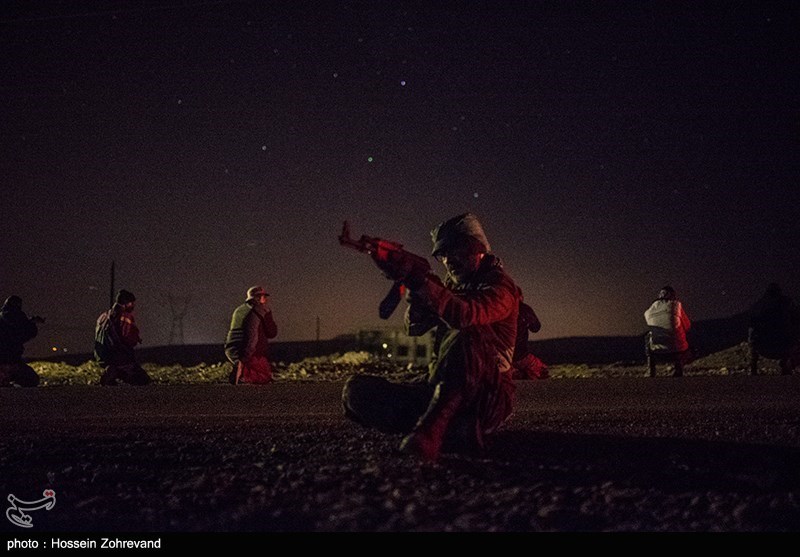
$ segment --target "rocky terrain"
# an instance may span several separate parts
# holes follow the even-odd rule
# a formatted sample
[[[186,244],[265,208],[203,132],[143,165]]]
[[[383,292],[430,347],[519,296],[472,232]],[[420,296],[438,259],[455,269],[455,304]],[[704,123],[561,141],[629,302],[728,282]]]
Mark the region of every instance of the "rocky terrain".
[[[354,353],[276,366],[276,382],[266,386],[225,385],[227,365],[148,368],[159,384],[142,388],[93,386],[100,372],[92,363],[74,367],[34,363],[46,386],[38,389],[0,388],[0,494],[33,499],[49,488],[56,492],[57,504],[51,511],[32,511],[36,531],[71,532],[386,531],[671,531],[782,532],[800,530],[800,376],[781,377],[773,366],[756,378],[744,373],[743,346],[694,362],[684,378],[645,378],[643,366],[553,366],[550,381],[519,381],[514,416],[484,454],[445,454],[437,464],[425,464],[396,451],[400,437],[363,429],[343,418],[340,406],[341,381],[352,373],[371,372],[404,379],[419,378],[423,371],[392,366],[364,354]],[[0,520],[0,532],[19,532],[8,521]]]

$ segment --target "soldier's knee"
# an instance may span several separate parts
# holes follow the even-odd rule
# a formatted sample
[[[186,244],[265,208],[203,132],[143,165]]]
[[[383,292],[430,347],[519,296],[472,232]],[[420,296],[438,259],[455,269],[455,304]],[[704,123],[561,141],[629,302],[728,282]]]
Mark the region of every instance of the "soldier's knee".
[[[373,376],[361,375],[356,375],[349,378],[345,383],[342,394],[342,402],[346,413],[355,411],[371,398],[370,393],[374,393],[376,382],[379,378]]]
[[[40,379],[37,374],[33,373],[22,378],[17,382],[21,387],[36,387],[40,384]]]
[[[11,374],[11,382],[21,387],[34,387],[38,386],[40,379],[34,370],[25,364],[20,364]]]
[[[146,372],[142,371],[142,373],[137,375],[131,380],[131,384],[138,386],[144,386],[148,385],[153,381],[150,377]]]
[[[363,416],[364,412],[365,402],[368,398],[366,391],[370,381],[361,376],[356,375],[348,379],[345,384],[342,393],[342,407],[345,417],[353,421],[362,425],[367,425]]]

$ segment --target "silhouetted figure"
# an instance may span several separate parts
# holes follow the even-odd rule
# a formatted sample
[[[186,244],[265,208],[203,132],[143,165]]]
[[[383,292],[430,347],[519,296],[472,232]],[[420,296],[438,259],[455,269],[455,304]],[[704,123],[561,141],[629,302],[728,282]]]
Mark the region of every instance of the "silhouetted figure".
[[[690,354],[687,333],[692,325],[677,297],[675,290],[670,286],[664,286],[660,291],[658,297],[645,312],[644,316],[648,327],[646,338],[646,346],[647,360],[650,377],[656,376],[656,363],[672,363],[674,367],[674,376],[679,377],[683,375],[683,366],[689,360]]]
[[[0,311],[0,386],[14,384],[24,387],[36,387],[39,383],[39,378],[35,371],[23,361],[24,344],[38,335],[37,323],[44,323],[43,319],[37,316],[28,317],[22,310],[22,301],[20,297],[13,295],[6,299]]]
[[[138,328],[135,323],[134,313],[136,297],[130,292],[123,289],[117,293],[114,304],[110,309],[99,316],[96,323],[94,355],[99,364],[105,368],[104,372],[100,379],[100,384],[106,386],[116,386],[120,382],[140,386],[149,384],[151,380],[147,373],[137,363],[134,350],[136,346],[142,342]]]
[[[540,321],[532,308],[524,302],[520,302],[519,315],[517,325],[517,335],[512,363],[514,379],[548,379],[549,373],[546,364],[529,352],[528,332],[537,333],[541,328]]]
[[[272,369],[268,358],[269,354],[268,340],[277,337],[277,328],[269,303],[269,295],[261,286],[255,286],[248,289],[246,301],[233,312],[225,344],[225,355],[233,365],[229,378],[232,384],[264,384],[272,381]]]
[[[348,380],[343,391],[343,405],[347,416],[361,424],[387,432],[406,433],[399,449],[430,461],[437,460],[444,442],[458,450],[483,449],[486,438],[504,422],[512,411],[514,388],[511,371],[521,293],[511,278],[505,273],[499,259],[490,253],[490,247],[480,223],[474,215],[467,213],[443,222],[432,231],[433,255],[442,262],[447,272],[444,283],[429,271],[403,256],[389,264],[372,256],[388,278],[402,282],[410,290],[405,320],[408,335],[419,336],[436,327],[434,347],[436,356],[426,383],[398,384],[377,376],[357,375]]]
[[[781,373],[789,376],[800,362],[800,309],[790,297],[782,293],[780,286],[773,282],[768,287],[764,295],[750,309],[750,326],[748,336],[748,340],[750,348],[750,370],[753,375],[758,374],[758,363],[759,357],[779,360]]]

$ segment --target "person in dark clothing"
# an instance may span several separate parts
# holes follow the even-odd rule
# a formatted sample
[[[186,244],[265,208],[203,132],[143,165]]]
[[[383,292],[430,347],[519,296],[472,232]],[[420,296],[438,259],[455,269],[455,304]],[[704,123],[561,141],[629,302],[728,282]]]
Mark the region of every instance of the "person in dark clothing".
[[[269,360],[269,351],[268,340],[277,337],[277,328],[269,303],[269,294],[260,286],[255,286],[248,289],[246,301],[234,310],[224,348],[226,356],[233,366],[229,379],[232,384],[263,384],[272,381],[272,369]]]
[[[485,448],[486,438],[499,428],[512,412],[514,393],[511,371],[521,293],[496,256],[490,253],[490,246],[477,217],[469,212],[444,221],[432,231],[433,255],[442,262],[447,274],[444,282],[429,271],[413,264],[376,262],[389,279],[402,281],[409,290],[405,322],[408,335],[419,336],[435,328],[435,357],[426,383],[398,384],[376,376],[356,375],[346,382],[342,397],[345,415],[358,423],[387,432],[405,434],[399,449],[428,461],[436,461],[444,445],[447,450],[480,450]]]
[[[39,383],[39,378],[35,371],[23,361],[24,344],[38,335],[37,323],[44,323],[43,319],[37,316],[28,317],[22,310],[22,301],[20,297],[13,295],[6,299],[0,311],[0,386],[14,384],[23,387],[36,387]]]
[[[116,386],[120,381],[132,385],[142,386],[150,383],[151,379],[136,361],[134,349],[141,341],[139,330],[135,323],[134,312],[136,299],[133,293],[123,289],[118,292],[115,299],[115,303],[110,309],[99,316],[96,323],[94,355],[99,364],[105,368],[104,372],[100,379],[100,384],[104,386]]]
[[[514,379],[547,379],[549,375],[547,365],[529,351],[528,332],[537,333],[541,328],[541,323],[533,309],[527,304],[521,301],[517,326],[517,335],[512,363]]]
[[[779,360],[782,375],[790,375],[800,362],[800,310],[793,300],[782,292],[779,284],[771,283],[764,294],[750,309],[750,325],[748,333],[748,341],[750,349],[750,370],[753,375],[757,375],[759,357]]]

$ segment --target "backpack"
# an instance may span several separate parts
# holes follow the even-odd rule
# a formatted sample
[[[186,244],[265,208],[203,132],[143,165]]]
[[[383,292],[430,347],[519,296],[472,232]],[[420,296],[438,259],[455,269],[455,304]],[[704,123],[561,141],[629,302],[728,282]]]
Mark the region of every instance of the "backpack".
[[[117,347],[121,346],[120,338],[113,324],[114,320],[113,310],[108,310],[99,316],[96,325],[95,331],[94,354],[98,362],[102,364],[108,362]]]

